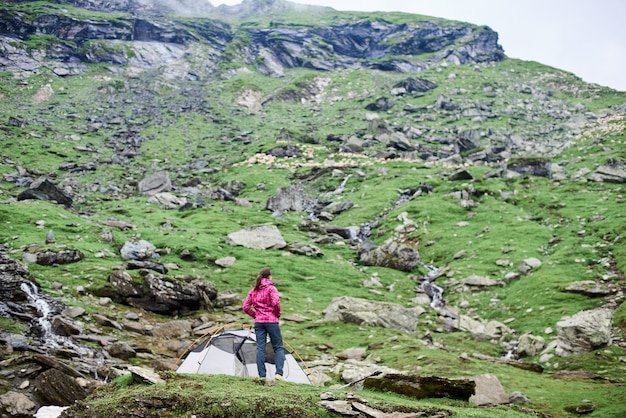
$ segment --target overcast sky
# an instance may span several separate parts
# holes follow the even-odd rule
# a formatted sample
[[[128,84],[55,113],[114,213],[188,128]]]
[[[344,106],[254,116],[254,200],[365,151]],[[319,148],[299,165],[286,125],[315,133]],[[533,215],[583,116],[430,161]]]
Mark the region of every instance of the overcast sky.
[[[410,0],[296,0],[295,3],[329,6],[338,10],[365,11],[400,11],[438,17],[489,26],[499,34],[499,42],[508,57],[538,62],[571,72],[587,81],[626,92],[626,0]],[[209,0],[213,5],[226,4],[239,4],[242,0]]]

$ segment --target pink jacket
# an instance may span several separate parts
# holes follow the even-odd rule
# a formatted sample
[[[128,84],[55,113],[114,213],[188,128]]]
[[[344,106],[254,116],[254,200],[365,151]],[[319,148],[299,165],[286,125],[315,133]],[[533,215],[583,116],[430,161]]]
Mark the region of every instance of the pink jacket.
[[[278,292],[270,278],[262,278],[260,286],[258,290],[250,290],[242,306],[243,311],[255,319],[255,322],[278,322],[281,315],[280,301]]]

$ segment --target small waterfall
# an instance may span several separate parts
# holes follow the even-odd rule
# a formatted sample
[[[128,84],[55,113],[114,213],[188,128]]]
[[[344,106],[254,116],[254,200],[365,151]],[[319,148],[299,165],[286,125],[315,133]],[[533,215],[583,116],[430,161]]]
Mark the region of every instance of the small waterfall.
[[[45,341],[55,341],[57,336],[53,334],[50,318],[52,311],[52,307],[39,293],[36,286],[31,282],[22,282],[20,286],[21,290],[27,295],[28,300],[35,308],[39,314],[39,318],[37,320],[42,334],[41,338]]]
[[[430,306],[440,312],[442,316],[455,320],[458,318],[456,314],[447,308],[447,306],[443,298],[444,289],[433,282],[440,276],[441,273],[439,268],[432,266],[424,265],[428,269],[428,273],[424,277],[422,281],[419,285],[419,288],[431,298],[431,302]]]
[[[52,300],[39,292],[35,284],[31,282],[26,281],[21,283],[20,288],[26,295],[29,302],[37,311],[39,315],[37,319],[38,332],[40,333],[38,340],[42,343],[43,347],[47,347],[48,349],[55,350],[62,348],[71,350],[81,356],[89,353],[88,349],[75,343],[69,338],[55,334],[53,330],[51,321],[55,311]]]
[[[428,273],[424,277],[423,281],[420,283],[419,288],[425,292],[431,299],[431,307],[436,309],[440,309],[445,307],[445,303],[443,299],[443,295],[444,289],[436,285],[434,282],[438,276],[439,272],[439,268],[432,266],[424,266],[428,269]]]

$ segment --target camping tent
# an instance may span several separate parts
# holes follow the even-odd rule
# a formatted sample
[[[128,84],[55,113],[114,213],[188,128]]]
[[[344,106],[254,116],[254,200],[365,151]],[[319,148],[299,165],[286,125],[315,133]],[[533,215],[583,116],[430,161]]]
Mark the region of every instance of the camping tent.
[[[192,348],[176,371],[180,373],[222,374],[253,377],[258,376],[256,361],[256,340],[253,330],[228,330],[208,337]],[[283,377],[290,382],[310,384],[311,383],[307,375],[295,359],[291,352],[285,347],[285,361]],[[274,355],[272,345],[268,342],[266,346],[266,362],[267,376],[271,378],[275,373]]]

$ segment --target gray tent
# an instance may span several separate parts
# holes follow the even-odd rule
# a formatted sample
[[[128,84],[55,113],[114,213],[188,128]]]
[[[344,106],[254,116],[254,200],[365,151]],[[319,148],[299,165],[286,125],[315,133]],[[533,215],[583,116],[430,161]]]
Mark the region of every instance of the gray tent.
[[[258,376],[256,361],[256,340],[253,330],[229,330],[208,337],[199,343],[190,351],[177,369],[177,373],[222,374],[238,376],[254,377]],[[289,350],[285,347],[285,361],[283,377],[290,382],[307,384],[311,383],[307,375]],[[266,362],[267,376],[272,378],[275,373],[274,355],[272,347],[268,340],[266,347]]]

